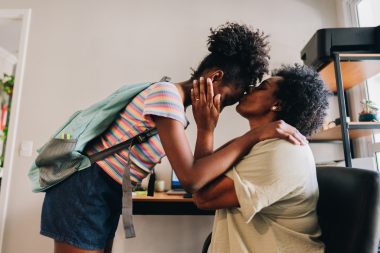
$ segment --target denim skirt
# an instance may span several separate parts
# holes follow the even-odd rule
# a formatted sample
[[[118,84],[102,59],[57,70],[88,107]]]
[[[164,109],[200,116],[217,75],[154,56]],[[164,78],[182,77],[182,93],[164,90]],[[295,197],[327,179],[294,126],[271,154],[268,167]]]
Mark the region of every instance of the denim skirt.
[[[122,189],[120,185],[109,176],[95,163],[91,167],[75,173],[65,180],[46,191],[42,209],[41,222],[41,234],[49,237],[57,241],[66,243],[81,249],[90,250],[104,249],[107,242],[114,237],[118,224],[121,212],[122,204]]]

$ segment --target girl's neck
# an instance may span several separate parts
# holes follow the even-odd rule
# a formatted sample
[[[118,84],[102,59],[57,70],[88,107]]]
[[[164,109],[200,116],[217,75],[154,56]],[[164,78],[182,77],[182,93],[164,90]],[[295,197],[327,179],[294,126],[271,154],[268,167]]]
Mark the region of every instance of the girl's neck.
[[[176,87],[183,102],[185,109],[190,105],[191,105],[191,96],[192,80],[188,80],[186,81],[177,83],[173,83]]]

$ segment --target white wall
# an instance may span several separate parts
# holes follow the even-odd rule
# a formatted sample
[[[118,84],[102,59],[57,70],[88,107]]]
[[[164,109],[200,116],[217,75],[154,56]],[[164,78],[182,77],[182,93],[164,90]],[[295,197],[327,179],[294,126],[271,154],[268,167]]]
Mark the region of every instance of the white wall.
[[[202,1],[198,0],[188,1],[167,0],[155,1],[113,1],[67,0],[63,1],[23,0],[1,0],[0,8],[32,8],[32,20],[29,43],[17,141],[18,145],[25,140],[33,140],[36,148],[41,146],[55,129],[75,110],[86,106],[104,97],[122,84],[151,80],[157,80],[163,75],[170,75],[175,82],[189,78],[190,68],[195,68],[203,56],[207,53],[205,45],[210,26],[214,27],[227,21],[239,21],[251,24],[270,34],[272,62],[272,67],[284,63],[300,62],[299,52],[314,32],[319,28],[336,26],[336,2],[328,0],[270,0]],[[138,238],[124,241],[122,230],[117,231],[114,252],[199,252],[204,239],[211,229],[212,217],[137,216],[135,222]],[[6,253],[23,252],[52,252],[52,241],[39,235],[40,212],[43,194],[31,194],[26,174],[34,158],[16,156],[7,213],[8,215],[2,252]],[[217,131],[217,146],[248,129],[248,124],[230,108],[223,113]],[[193,125],[187,133],[192,141],[195,135]],[[162,165],[159,169],[165,171],[161,176],[168,174],[168,165]]]
[[[12,54],[2,47],[0,43],[0,78],[3,78],[4,74],[11,75],[13,75],[14,74],[15,66],[17,62],[17,58]]]

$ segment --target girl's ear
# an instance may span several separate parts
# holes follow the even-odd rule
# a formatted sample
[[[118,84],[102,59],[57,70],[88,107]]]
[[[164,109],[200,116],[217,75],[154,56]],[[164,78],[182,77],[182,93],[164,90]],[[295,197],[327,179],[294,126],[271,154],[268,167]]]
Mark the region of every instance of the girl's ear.
[[[215,70],[210,73],[210,77],[213,83],[216,82],[220,83],[222,81],[224,74],[224,72],[222,70],[218,69],[219,70]]]

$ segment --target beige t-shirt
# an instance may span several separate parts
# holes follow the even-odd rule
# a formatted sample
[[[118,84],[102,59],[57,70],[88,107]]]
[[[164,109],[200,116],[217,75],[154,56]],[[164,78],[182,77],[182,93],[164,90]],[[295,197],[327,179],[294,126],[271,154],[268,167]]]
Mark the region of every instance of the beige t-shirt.
[[[243,158],[236,167],[229,171],[226,175],[233,179],[240,206],[240,208],[221,209],[216,211],[211,246],[211,252],[220,253],[278,253],[307,253],[324,252],[324,245],[319,239],[321,234],[316,213],[316,207],[319,193],[317,184],[315,162],[309,146],[296,146],[284,140],[272,139],[257,143],[248,154]]]

